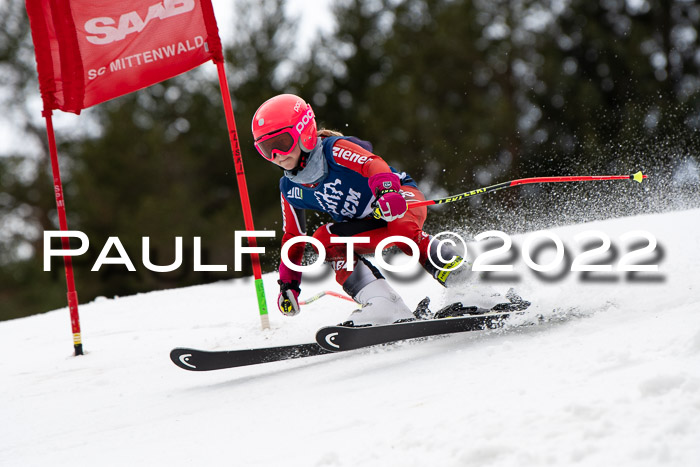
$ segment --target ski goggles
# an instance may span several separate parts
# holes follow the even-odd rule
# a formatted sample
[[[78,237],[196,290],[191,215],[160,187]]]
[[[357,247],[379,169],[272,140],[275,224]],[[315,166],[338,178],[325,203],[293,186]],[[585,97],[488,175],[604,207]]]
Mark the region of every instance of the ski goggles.
[[[306,130],[307,126],[313,122],[315,116],[313,111],[309,105],[308,110],[300,116],[293,126],[283,128],[280,130],[261,137],[254,143],[257,150],[267,161],[273,161],[276,156],[285,156],[291,153],[296,146],[302,133]]]
[[[295,148],[299,138],[299,134],[294,127],[287,127],[277,132],[263,136],[255,142],[255,146],[258,151],[266,160],[273,161],[276,156],[285,156],[291,153]]]

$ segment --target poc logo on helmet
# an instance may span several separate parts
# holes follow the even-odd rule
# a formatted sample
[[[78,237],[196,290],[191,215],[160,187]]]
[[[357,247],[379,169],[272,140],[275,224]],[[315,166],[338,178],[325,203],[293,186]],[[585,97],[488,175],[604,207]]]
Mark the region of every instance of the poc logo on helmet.
[[[295,130],[300,134],[308,124],[314,117],[313,110],[309,107],[308,111],[296,125]]]

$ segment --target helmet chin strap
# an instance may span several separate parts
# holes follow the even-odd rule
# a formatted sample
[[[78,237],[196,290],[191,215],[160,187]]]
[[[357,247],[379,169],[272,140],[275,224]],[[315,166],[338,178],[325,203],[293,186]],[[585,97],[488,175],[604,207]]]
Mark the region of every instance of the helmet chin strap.
[[[309,155],[310,155],[310,152],[306,152],[302,147],[300,157],[296,169],[301,170],[305,168],[307,164]]]

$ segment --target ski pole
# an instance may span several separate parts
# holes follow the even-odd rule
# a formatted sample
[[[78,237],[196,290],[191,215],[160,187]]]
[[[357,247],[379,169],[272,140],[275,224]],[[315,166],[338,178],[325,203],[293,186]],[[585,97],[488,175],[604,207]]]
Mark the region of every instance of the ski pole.
[[[303,301],[299,302],[299,305],[305,305],[313,302],[327,295],[332,296],[346,300],[354,302],[354,300],[347,296],[330,290],[326,290],[318,293],[307,299]]]
[[[585,176],[536,177],[519,179],[501,183],[469,191],[459,194],[437,199],[412,202],[408,203],[408,209],[424,206],[449,203],[462,200],[472,196],[491,192],[520,185],[540,183],[549,183],[606,180],[633,180],[640,183],[648,176],[639,171],[637,173],[630,175]],[[373,217],[378,219],[382,216],[377,206],[373,212]]]

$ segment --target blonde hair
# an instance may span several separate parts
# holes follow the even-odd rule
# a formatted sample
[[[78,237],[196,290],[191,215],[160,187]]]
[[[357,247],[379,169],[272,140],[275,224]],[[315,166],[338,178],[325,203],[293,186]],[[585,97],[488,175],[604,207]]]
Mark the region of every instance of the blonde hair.
[[[324,138],[334,136],[344,136],[341,132],[329,129],[327,129],[323,128],[323,129],[318,130],[318,136],[322,138]]]

